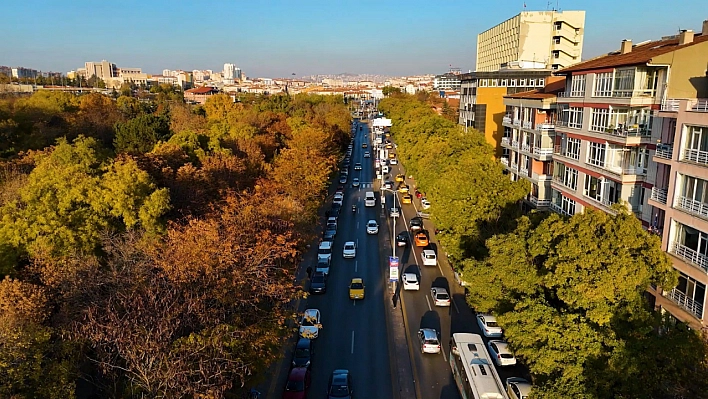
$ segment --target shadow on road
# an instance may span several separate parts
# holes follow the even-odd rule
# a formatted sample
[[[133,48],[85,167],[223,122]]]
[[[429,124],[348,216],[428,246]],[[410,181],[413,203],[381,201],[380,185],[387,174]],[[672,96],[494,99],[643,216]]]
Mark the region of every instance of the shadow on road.
[[[435,330],[439,332],[441,331],[441,322],[440,317],[436,310],[428,311],[421,317],[420,326],[419,328],[430,328]]]
[[[438,287],[445,288],[449,293],[450,291],[449,283],[446,277],[437,277],[433,282],[430,288],[434,287]]]

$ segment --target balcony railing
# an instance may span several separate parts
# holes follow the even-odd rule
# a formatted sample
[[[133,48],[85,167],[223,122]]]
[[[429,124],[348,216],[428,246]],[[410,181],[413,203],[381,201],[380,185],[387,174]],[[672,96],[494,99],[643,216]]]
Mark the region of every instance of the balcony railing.
[[[533,125],[531,121],[523,121],[522,123],[522,127],[526,129],[533,129]]]
[[[551,202],[550,200],[539,200],[538,197],[537,197],[533,195],[529,195],[529,199],[532,204],[537,208],[545,208],[550,206]]]
[[[516,163],[512,161],[511,166],[509,166],[513,169],[511,170],[518,170],[518,163]]]
[[[535,146],[533,149],[533,153],[534,155],[543,156],[548,156],[553,154],[554,150],[553,148],[546,148]]]
[[[652,189],[650,198],[655,201],[663,204],[667,204],[667,196],[668,192],[667,189],[657,188],[659,187],[654,186]]]
[[[503,119],[503,123],[510,124],[512,123],[512,118],[509,116],[504,116]]]
[[[539,131],[544,130],[550,130],[555,129],[555,125],[552,123],[541,123],[536,125],[535,129]]]
[[[572,216],[570,213],[564,210],[563,210],[561,206],[557,204],[552,202],[550,206],[553,211],[559,214],[567,216]]]
[[[513,121],[513,125],[518,126],[522,125],[521,124],[521,121],[518,119],[514,119]]]
[[[521,146],[521,150],[525,152],[531,152],[531,148],[529,144],[527,143],[522,143]]]
[[[513,148],[517,148],[518,150],[519,146],[519,142],[516,140],[512,140],[511,145]]]
[[[623,126],[613,127],[609,127],[605,128],[604,132],[600,132],[615,136],[624,137],[641,137],[650,136],[652,130],[645,124],[640,125]]]
[[[655,155],[656,157],[670,160],[671,158],[672,160],[673,148],[673,144],[657,144]]]
[[[534,181],[543,181],[550,180],[552,176],[551,176],[547,174],[539,174],[533,171],[531,176]]]
[[[521,168],[520,166],[519,172],[521,175],[529,177],[528,170],[526,167],[522,166]]]
[[[500,159],[501,163],[508,167],[509,165],[509,158],[507,157],[501,157]]]
[[[702,319],[703,315],[703,304],[687,296],[682,292],[675,288],[670,291],[664,291],[664,295],[671,300],[683,308],[691,313],[699,319]]]
[[[680,196],[676,204],[677,207],[686,211],[693,214],[700,216],[704,218],[708,218],[708,204],[683,196]]]
[[[506,146],[510,145],[510,138],[508,137],[502,137],[501,142],[502,145],[508,145]]]
[[[670,252],[676,256],[700,268],[705,272],[708,272],[708,257],[700,253],[677,242],[674,242]]]
[[[690,149],[688,148],[684,150],[684,160],[686,160],[694,162],[708,165],[708,151],[704,151],[696,149]]]
[[[701,112],[708,112],[708,99],[700,99],[695,102],[695,103],[691,108],[692,111]]]
[[[679,110],[680,105],[680,101],[676,99],[665,99],[667,100],[663,100],[662,99],[660,111],[674,112],[678,112]]]

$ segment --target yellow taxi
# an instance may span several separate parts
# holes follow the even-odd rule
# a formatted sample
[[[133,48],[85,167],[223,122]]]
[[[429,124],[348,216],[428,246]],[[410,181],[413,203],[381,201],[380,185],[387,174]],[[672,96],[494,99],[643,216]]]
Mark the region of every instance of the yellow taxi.
[[[400,193],[405,194],[409,193],[409,186],[405,184],[401,184],[400,186],[399,184],[398,191]]]
[[[424,247],[428,245],[429,245],[429,239],[427,233],[423,231],[420,232],[419,232],[414,236],[414,240],[415,246],[420,247]]]
[[[391,151],[388,155],[389,159],[394,159],[396,156],[396,154],[392,152]]]
[[[395,176],[395,181],[398,182],[404,182],[405,176],[404,174],[399,174]]]
[[[411,204],[412,202],[412,197],[410,194],[406,194],[401,197],[401,203],[404,204]]]
[[[386,149],[391,149],[393,148],[393,144],[391,143],[389,143],[386,145]]]
[[[349,296],[351,300],[360,299],[364,299],[365,293],[365,287],[362,278],[352,278],[349,288]]]

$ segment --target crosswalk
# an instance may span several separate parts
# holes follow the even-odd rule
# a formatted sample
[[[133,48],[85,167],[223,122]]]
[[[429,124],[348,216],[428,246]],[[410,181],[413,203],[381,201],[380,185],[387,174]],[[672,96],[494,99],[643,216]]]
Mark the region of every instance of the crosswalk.
[[[360,188],[371,188],[373,187],[373,183],[371,182],[363,182],[361,183],[360,184]]]

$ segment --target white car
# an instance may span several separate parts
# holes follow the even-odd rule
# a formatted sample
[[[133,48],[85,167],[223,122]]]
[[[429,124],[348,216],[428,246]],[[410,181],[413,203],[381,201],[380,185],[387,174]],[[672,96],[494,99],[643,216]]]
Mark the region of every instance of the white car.
[[[437,264],[437,260],[436,253],[432,250],[423,250],[421,255],[424,267],[425,266],[436,266]]]
[[[402,277],[403,285],[403,290],[414,290],[419,291],[420,287],[419,281],[416,274],[414,273],[404,273]]]
[[[345,242],[343,249],[343,257],[346,258],[355,258],[356,254],[356,246],[355,242],[349,241],[351,242]]]
[[[370,158],[370,153],[367,151],[365,151],[363,156],[365,157],[363,158]]]
[[[390,210],[390,217],[400,217],[400,212],[399,208],[395,207],[392,207]]]
[[[519,377],[510,377],[506,379],[507,392],[510,399],[528,399],[532,386],[527,380]]]
[[[333,203],[341,205],[343,204],[343,195],[341,195],[337,193],[336,192],[333,199]]]
[[[319,243],[318,254],[318,261],[323,260],[325,260],[329,262],[331,260],[332,252],[332,242],[330,241],[323,241]]]
[[[490,355],[498,366],[511,366],[516,365],[516,360],[514,356],[510,350],[509,351],[508,343],[502,340],[490,340],[487,344],[489,351]]]
[[[450,298],[449,294],[445,288],[437,287],[431,287],[431,296],[434,302],[434,305],[437,306],[449,307],[451,305]]]
[[[487,314],[477,314],[476,318],[479,326],[483,333],[485,337],[500,337],[503,335],[503,331],[501,327],[497,323],[495,316]]]
[[[320,311],[316,309],[306,309],[302,317],[300,322],[299,333],[302,338],[314,339],[318,337],[321,326],[320,321]]]
[[[429,209],[431,207],[431,203],[425,198],[421,199],[422,208],[425,210]]]
[[[441,347],[437,332],[436,330],[429,328],[424,328],[419,330],[418,335],[419,340],[421,347],[421,353],[429,353],[436,354],[441,352]]]
[[[394,165],[398,164],[398,162],[396,158],[392,158],[393,159],[390,159],[389,163],[391,164],[389,165]]]
[[[379,227],[376,221],[374,220],[369,220],[367,223],[367,234],[377,234],[379,230]]]
[[[359,187],[360,185],[360,183],[359,178],[353,178],[352,183],[352,187]]]
[[[335,216],[330,216],[329,218],[328,216],[327,224],[337,224],[338,218]]]

